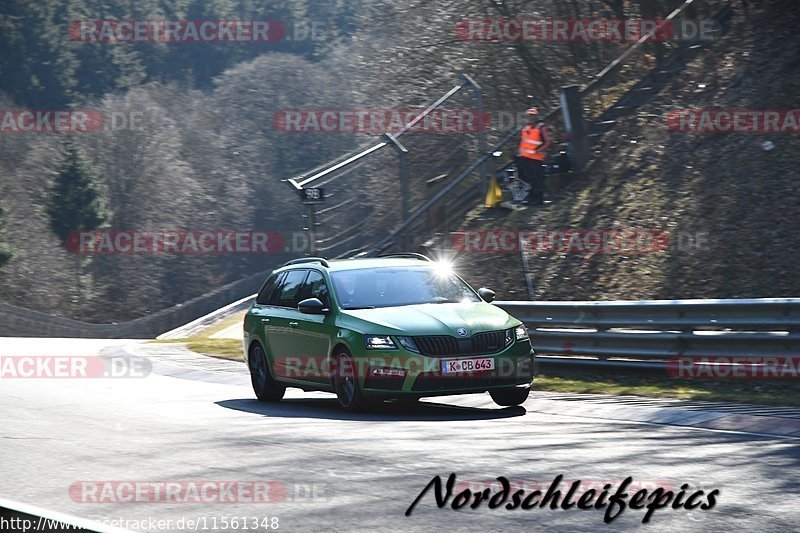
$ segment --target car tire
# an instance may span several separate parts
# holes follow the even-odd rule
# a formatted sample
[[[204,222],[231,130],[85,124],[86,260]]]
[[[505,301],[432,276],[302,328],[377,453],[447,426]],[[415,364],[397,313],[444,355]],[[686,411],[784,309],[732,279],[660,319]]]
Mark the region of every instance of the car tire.
[[[490,395],[495,403],[501,406],[507,407],[520,405],[526,401],[529,395],[530,387],[524,388],[490,390]]]
[[[250,355],[248,359],[248,365],[250,370],[252,386],[257,398],[261,401],[270,402],[279,402],[283,397],[286,390],[285,386],[275,381],[271,373],[266,355],[260,344],[255,343],[250,351]]]
[[[334,378],[334,387],[339,405],[342,409],[352,412],[357,412],[365,410],[367,406],[367,402],[362,393],[358,381],[358,375],[357,368],[351,354],[346,350],[341,347],[335,357],[336,367]]]

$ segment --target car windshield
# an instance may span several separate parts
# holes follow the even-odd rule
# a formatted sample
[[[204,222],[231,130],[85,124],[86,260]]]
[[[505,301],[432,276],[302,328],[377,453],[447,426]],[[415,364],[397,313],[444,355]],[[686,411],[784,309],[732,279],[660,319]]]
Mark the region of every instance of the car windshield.
[[[340,271],[332,273],[333,286],[340,306],[345,309],[358,309],[426,304],[469,302],[477,302],[482,301],[467,284],[447,268],[439,265],[432,267],[376,268]]]

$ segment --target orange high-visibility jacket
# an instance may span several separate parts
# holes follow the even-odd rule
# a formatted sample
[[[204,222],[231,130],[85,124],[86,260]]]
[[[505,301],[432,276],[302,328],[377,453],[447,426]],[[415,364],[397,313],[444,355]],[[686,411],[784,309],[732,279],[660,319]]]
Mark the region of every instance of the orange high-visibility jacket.
[[[524,127],[521,133],[521,141],[519,147],[519,152],[522,157],[543,161],[545,160],[545,154],[538,151],[540,147],[544,144],[544,137],[542,131],[539,127],[529,125]]]

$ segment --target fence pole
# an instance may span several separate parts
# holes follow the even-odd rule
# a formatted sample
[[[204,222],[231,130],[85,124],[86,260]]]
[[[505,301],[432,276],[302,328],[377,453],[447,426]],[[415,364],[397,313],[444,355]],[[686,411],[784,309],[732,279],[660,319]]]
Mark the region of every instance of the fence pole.
[[[408,150],[393,136],[385,132],[382,137],[385,141],[393,146],[397,152],[399,161],[399,172],[401,180],[402,212],[402,221],[406,222],[408,218],[410,209],[410,184],[408,158]]]
[[[580,87],[576,85],[562,87],[560,97],[563,116],[566,131],[570,137],[572,165],[577,172],[582,172],[589,160],[590,154],[590,144],[584,116],[580,92]]]
[[[462,80],[471,87],[475,94],[477,111],[478,116],[476,124],[478,128],[478,148],[479,156],[486,154],[487,148],[487,143],[485,118],[485,106],[483,92],[479,84],[465,72],[462,76]],[[485,164],[480,166],[480,171],[482,187],[482,194],[485,196],[489,186],[490,176]]]
[[[317,251],[316,220],[316,206],[312,203],[306,204],[307,210],[308,225],[307,227],[309,243],[309,250],[307,255],[312,256],[316,255]]]

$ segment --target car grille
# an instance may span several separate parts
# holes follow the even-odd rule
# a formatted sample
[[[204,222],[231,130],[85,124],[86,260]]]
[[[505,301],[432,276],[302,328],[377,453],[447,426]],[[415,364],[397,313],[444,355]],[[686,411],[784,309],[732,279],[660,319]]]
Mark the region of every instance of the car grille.
[[[423,355],[434,356],[477,355],[495,354],[505,349],[505,330],[488,332],[479,333],[470,338],[461,339],[450,336],[426,336],[414,337],[414,341]]]

